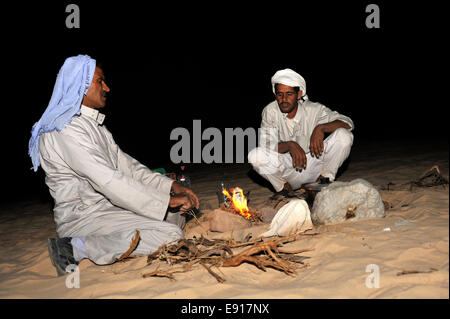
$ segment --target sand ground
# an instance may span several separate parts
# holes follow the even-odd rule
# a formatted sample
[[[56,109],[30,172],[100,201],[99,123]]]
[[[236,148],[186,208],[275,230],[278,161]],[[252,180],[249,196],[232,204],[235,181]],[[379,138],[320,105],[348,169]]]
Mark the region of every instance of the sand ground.
[[[146,256],[107,266],[98,266],[87,260],[80,262],[80,288],[66,288],[66,277],[57,277],[47,253],[47,238],[56,236],[51,203],[28,200],[0,206],[0,298],[7,298],[449,298],[449,188],[440,186],[431,188],[416,188],[412,190],[380,190],[382,198],[394,206],[388,210],[385,218],[364,220],[317,227],[318,236],[304,237],[285,246],[289,248],[315,248],[307,253],[309,266],[298,271],[297,276],[288,276],[274,269],[264,272],[249,264],[244,264],[236,268],[221,268],[221,274],[227,280],[220,284],[202,268],[175,275],[176,281],[165,278],[141,278],[143,274],[153,269],[146,265]],[[448,146],[410,143],[364,143],[354,147],[349,161],[337,179],[344,182],[363,177],[374,185],[385,185],[389,182],[399,184],[415,180],[426,170],[437,164],[443,175],[448,176]],[[222,180],[250,192],[250,205],[258,205],[271,195],[271,189],[253,172],[248,164],[209,165],[194,165],[190,166],[193,185],[201,200],[201,211],[205,216],[218,205],[216,190],[217,181]],[[379,271],[379,288],[367,288],[366,283],[368,265],[375,265]],[[197,225],[186,232],[187,237],[203,231]],[[398,276],[403,270],[413,270],[425,272]],[[395,226],[396,222],[407,221],[414,224],[406,226]],[[209,233],[209,237],[230,235]]]

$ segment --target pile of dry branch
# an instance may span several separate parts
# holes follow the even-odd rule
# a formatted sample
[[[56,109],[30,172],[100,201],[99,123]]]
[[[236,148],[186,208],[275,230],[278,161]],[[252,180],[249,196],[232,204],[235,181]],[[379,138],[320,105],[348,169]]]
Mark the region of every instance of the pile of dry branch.
[[[305,249],[294,251],[287,251],[280,249],[283,244],[297,240],[301,236],[312,236],[316,234],[296,234],[288,237],[274,237],[270,240],[258,239],[250,241],[251,237],[249,234],[242,242],[237,242],[233,240],[215,239],[211,240],[204,237],[188,239],[183,238],[171,243],[163,245],[155,252],[148,256],[148,265],[159,261],[160,263],[154,271],[143,275],[144,278],[155,276],[160,277],[174,278],[173,274],[190,271],[196,267],[202,267],[220,283],[226,280],[211,268],[228,267],[235,267],[240,265],[245,262],[250,263],[262,270],[266,272],[266,267],[270,267],[283,272],[288,275],[296,275],[296,270],[309,266],[302,261],[310,257],[297,255],[314,249]],[[160,270],[161,263],[168,265],[165,270]]]
[[[444,176],[440,171],[438,166],[434,165],[428,170],[423,173],[418,180],[416,180],[397,185],[397,184],[390,182],[387,184],[387,188],[382,185],[382,189],[393,190],[400,190],[407,186],[410,191],[412,191],[414,187],[423,187],[421,188],[430,187],[441,186],[446,187],[449,183],[448,177]]]

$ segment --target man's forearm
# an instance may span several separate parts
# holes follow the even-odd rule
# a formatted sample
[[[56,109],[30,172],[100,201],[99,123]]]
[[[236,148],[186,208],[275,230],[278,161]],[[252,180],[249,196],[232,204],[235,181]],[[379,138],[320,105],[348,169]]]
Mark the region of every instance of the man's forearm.
[[[339,120],[335,120],[335,121],[323,124],[320,124],[316,127],[318,127],[325,133],[331,133],[340,128],[350,129],[351,128],[348,124],[344,122]]]
[[[291,141],[286,141],[288,142],[279,142],[278,145],[278,152],[281,153],[285,153],[289,151],[289,143],[291,143]]]
[[[351,128],[348,124],[344,122],[339,120],[335,120],[335,121],[323,124],[319,124],[316,128],[320,128],[321,129],[323,133],[331,133],[340,128],[350,129]],[[279,142],[278,145],[278,152],[280,153],[284,153],[288,152],[290,147],[290,143],[296,143],[292,141],[288,141],[286,142]]]

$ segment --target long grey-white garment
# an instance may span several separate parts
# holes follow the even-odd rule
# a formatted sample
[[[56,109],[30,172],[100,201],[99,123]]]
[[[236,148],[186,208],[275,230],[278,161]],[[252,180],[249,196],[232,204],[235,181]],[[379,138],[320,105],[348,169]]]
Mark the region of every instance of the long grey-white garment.
[[[59,132],[55,130],[41,135],[39,144],[40,162],[46,174],[45,181],[55,202],[54,215],[58,237],[83,237],[88,257],[97,264],[108,264],[113,262],[127,250],[134,235],[138,229],[142,238],[133,254],[149,254],[165,243],[181,237],[185,219],[178,213],[166,213],[170,197],[170,191],[173,180],[163,175],[153,172],[133,158],[122,151],[115,142],[111,134],[102,123],[105,116],[96,110],[82,106],[80,116],[74,116],[71,122]]]
[[[307,163],[306,168],[299,172],[293,166],[291,154],[289,152],[282,154],[272,150],[262,147],[254,148],[248,155],[248,159],[254,168],[258,173],[269,181],[277,192],[282,190],[287,181],[294,190],[300,188],[303,184],[315,182],[320,175],[327,177],[333,182],[339,168],[347,158],[350,153],[351,147],[353,143],[353,134],[344,128],[339,128],[324,140],[324,151],[319,158],[312,156],[310,152],[306,154]]]
[[[264,141],[264,145],[259,145],[273,151],[277,151],[277,145],[279,142],[294,141],[298,143],[306,153],[310,153],[309,148],[310,138],[314,129],[317,125],[331,122],[338,120],[345,122],[351,127],[350,132],[354,127],[353,121],[350,118],[330,109],[319,103],[308,100],[298,102],[298,109],[295,116],[292,120],[293,122],[292,126],[293,130],[290,130],[289,119],[287,119],[287,114],[281,112],[278,105],[277,101],[270,102],[262,111],[261,131],[263,135],[260,141]]]

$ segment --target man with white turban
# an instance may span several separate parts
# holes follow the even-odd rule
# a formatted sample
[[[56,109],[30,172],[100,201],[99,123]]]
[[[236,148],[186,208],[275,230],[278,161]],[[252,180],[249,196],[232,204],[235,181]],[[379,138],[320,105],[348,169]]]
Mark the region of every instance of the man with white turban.
[[[326,184],[334,181],[339,168],[348,156],[353,142],[353,135],[351,131],[354,127],[352,120],[348,117],[331,110],[320,103],[311,102],[306,95],[306,83],[301,75],[290,69],[286,69],[275,72],[271,81],[276,100],[268,104],[263,110],[261,126],[260,145],[248,154],[248,158],[254,169],[271,183],[277,193],[287,196],[293,196],[292,191],[299,188],[303,185],[316,182]],[[325,139],[325,133],[332,133]]]
[[[82,260],[86,258],[100,265],[109,264],[132,255],[149,255],[163,244],[182,237],[185,218],[181,213],[199,206],[198,197],[192,190],[163,175],[153,172],[120,149],[103,123],[105,116],[96,109],[105,107],[107,94],[110,90],[105,81],[103,70],[97,66],[95,60],[86,55],[80,55],[66,59],[58,74],[50,102],[42,117],[33,127],[29,147],[29,151],[35,172],[41,164],[46,174],[45,181],[55,202],[54,217],[59,240],[51,237],[48,241],[49,255],[58,275],[64,275]]]

